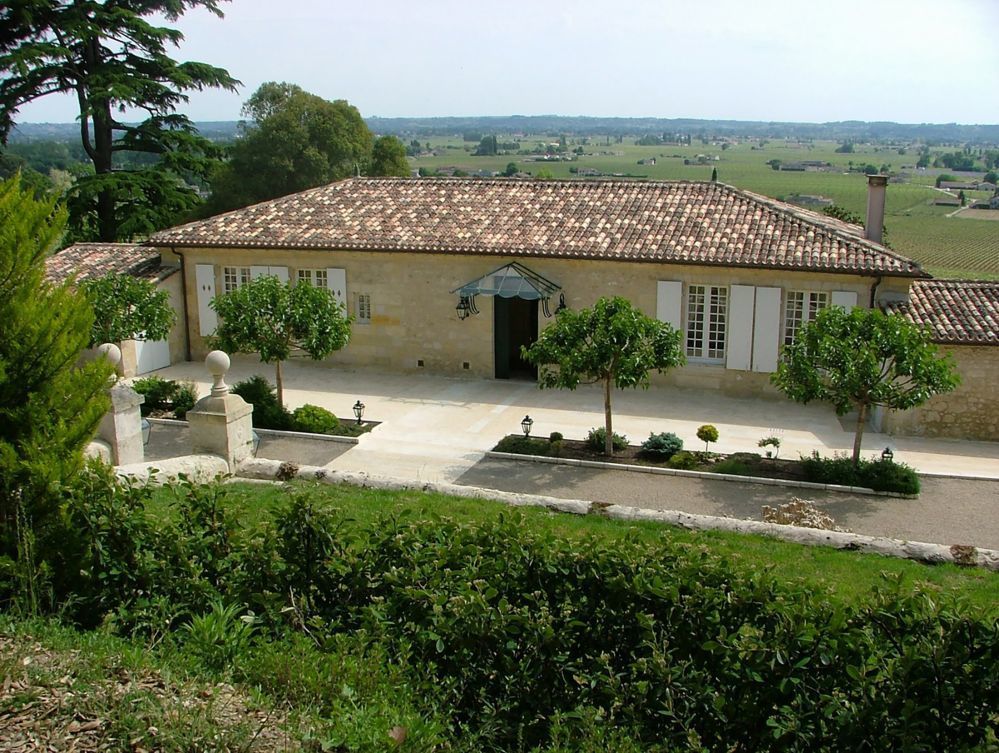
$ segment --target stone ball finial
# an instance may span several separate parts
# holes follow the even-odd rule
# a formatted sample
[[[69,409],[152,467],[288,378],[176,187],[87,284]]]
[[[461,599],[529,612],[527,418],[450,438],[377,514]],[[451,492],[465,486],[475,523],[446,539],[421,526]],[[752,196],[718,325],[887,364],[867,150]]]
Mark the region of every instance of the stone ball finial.
[[[118,345],[108,342],[110,343],[104,343],[98,346],[97,351],[98,355],[107,359],[113,366],[117,367],[121,363],[122,354]]]
[[[229,393],[229,388],[223,378],[230,368],[231,364],[231,359],[224,351],[218,350],[214,350],[207,355],[205,362],[208,372],[213,376],[213,385],[211,389],[211,397],[223,397]]]

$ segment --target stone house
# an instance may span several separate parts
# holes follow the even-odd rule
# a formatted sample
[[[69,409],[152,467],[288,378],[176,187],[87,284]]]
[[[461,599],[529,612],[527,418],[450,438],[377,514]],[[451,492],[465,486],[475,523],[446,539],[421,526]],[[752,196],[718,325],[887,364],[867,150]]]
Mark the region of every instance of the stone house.
[[[218,321],[208,304],[214,296],[264,274],[329,288],[355,319],[350,345],[329,359],[332,365],[495,378],[534,377],[519,355],[559,306],[586,307],[602,296],[619,295],[681,330],[689,365],[654,379],[655,384],[719,389],[733,394],[778,396],[769,382],[782,345],[824,306],[884,306],[906,302],[911,284],[929,277],[918,264],[880,245],[886,178],[871,175],[868,230],[720,183],[693,182],[350,179],[157,233],[149,240],[166,262],[177,261],[182,271],[188,357],[202,358]]]
[[[112,272],[130,275],[154,282],[158,288],[168,292],[171,304],[178,315],[177,321],[166,341],[129,340],[118,344],[122,352],[122,370],[125,377],[140,375],[186,359],[186,323],[184,319],[184,294],[179,263],[163,262],[157,249],[129,243],[77,243],[51,256],[46,261],[46,278],[53,283],[102,277]]]
[[[907,301],[890,302],[886,307],[889,312],[903,314],[916,323],[929,329],[935,342],[954,359],[962,380],[956,391],[934,397],[918,408],[885,416],[883,425],[886,431],[901,434],[935,436],[953,436],[994,441],[999,440],[999,313],[999,281],[949,280],[919,280],[912,283]]]

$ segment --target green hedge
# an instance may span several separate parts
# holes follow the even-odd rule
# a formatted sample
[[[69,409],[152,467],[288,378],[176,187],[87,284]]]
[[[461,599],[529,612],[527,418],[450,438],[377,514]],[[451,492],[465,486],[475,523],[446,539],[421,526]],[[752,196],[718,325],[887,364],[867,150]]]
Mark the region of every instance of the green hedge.
[[[143,510],[149,493],[91,472],[66,504],[70,518],[64,547],[52,556],[56,607],[80,620],[153,633],[210,611],[214,603],[244,604],[259,616],[259,630],[274,633],[305,627],[318,646],[338,635],[362,635],[391,651],[425,695],[439,700],[457,727],[483,738],[483,749],[518,751],[546,745],[574,719],[599,719],[648,751],[985,751],[997,732],[994,699],[999,697],[999,626],[994,619],[973,619],[961,604],[928,596],[903,594],[889,587],[862,606],[842,606],[803,586],[783,584],[705,549],[672,544],[667,533],[656,543],[592,537],[569,540],[534,529],[515,511],[493,522],[459,524],[447,519],[409,520],[389,517],[353,526],[308,493],[294,490],[272,523],[248,533],[227,513],[227,487],[179,486],[172,523],[150,518]]]
[[[850,456],[838,455],[831,458],[823,458],[815,450],[810,457],[802,457],[802,466],[806,479],[811,482],[866,487],[878,491],[885,491],[916,496],[920,490],[920,480],[915,470],[906,464],[884,459],[860,459],[859,466],[854,467]]]

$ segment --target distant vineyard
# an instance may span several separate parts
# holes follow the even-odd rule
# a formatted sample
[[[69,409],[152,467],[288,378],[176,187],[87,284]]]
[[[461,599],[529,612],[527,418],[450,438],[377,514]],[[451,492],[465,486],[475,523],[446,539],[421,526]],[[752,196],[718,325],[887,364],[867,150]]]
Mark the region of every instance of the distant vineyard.
[[[912,215],[888,218],[892,244],[897,250],[921,263],[932,275],[943,277],[974,277],[999,279],[999,223],[992,221]]]

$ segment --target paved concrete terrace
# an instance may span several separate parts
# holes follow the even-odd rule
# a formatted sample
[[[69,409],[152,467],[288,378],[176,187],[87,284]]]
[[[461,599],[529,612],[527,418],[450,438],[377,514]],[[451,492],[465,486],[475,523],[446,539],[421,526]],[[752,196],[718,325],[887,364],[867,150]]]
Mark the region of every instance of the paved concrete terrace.
[[[384,422],[362,438],[357,446],[330,462],[332,468],[429,481],[459,481],[505,433],[520,433],[520,420],[528,413],[534,420],[533,435],[545,437],[554,430],[570,438],[583,438],[591,427],[603,425],[602,394],[598,386],[581,387],[575,391],[541,391],[531,382],[391,374],[366,370],[342,370],[298,359],[285,364],[285,400],[290,409],[309,402],[327,408],[346,421],[352,416],[351,407],[358,398],[366,405],[365,419]],[[759,451],[757,440],[776,431],[782,438],[781,455],[788,458],[818,450],[824,455],[852,450],[853,433],[844,429],[831,407],[816,404],[804,406],[785,400],[731,398],[712,391],[669,388],[618,391],[613,395],[614,429],[636,444],[653,432],[671,431],[683,438],[686,448],[699,449],[696,428],[708,422],[718,427],[721,439],[710,448],[718,452]],[[864,453],[878,453],[890,444],[898,461],[908,463],[920,472],[999,479],[999,443],[898,437],[868,432],[864,438]],[[202,362],[177,364],[155,373],[166,378],[195,382],[206,395],[211,381]],[[252,357],[236,356],[226,381],[231,384],[259,373],[274,381],[274,368]]]

